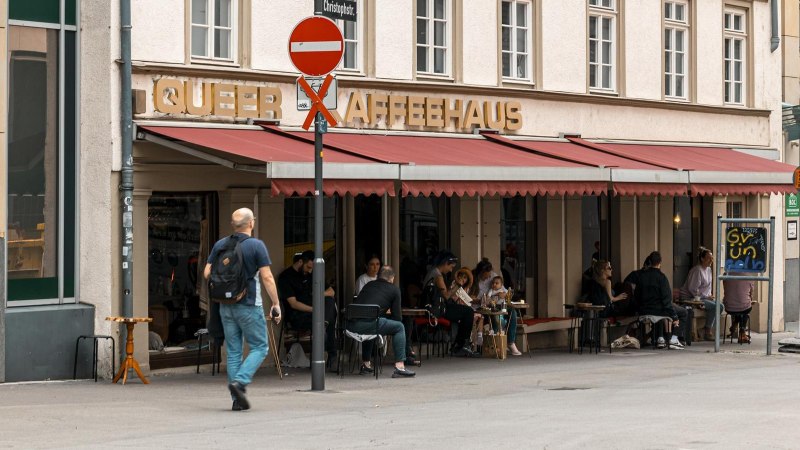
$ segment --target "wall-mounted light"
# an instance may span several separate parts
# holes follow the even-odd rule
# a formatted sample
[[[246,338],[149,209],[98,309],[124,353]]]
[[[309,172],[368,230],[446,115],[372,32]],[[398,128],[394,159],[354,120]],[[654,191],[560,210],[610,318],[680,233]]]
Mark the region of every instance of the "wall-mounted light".
[[[681,222],[681,218],[679,214],[676,214],[673,219],[674,226],[676,230],[679,228]]]

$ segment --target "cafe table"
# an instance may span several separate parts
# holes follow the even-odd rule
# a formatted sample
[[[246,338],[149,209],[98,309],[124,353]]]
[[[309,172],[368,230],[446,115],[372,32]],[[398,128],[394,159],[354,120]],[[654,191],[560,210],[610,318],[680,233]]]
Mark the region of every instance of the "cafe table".
[[[144,384],[149,384],[149,382],[142,372],[137,361],[133,358],[134,348],[134,326],[138,323],[145,323],[152,322],[154,318],[144,317],[128,317],[108,316],[106,320],[125,324],[127,328],[126,351],[126,357],[121,366],[119,371],[111,381],[116,384],[122,377],[122,385],[126,383],[128,374],[128,370],[133,369]]]
[[[489,321],[492,332],[490,341],[496,357],[496,358],[502,360],[506,359],[506,352],[498,351],[503,345],[502,339],[507,339],[507,334],[503,328],[500,319],[500,317],[508,315],[507,310],[494,310],[487,308],[479,308],[476,312],[489,317]]]
[[[588,343],[590,354],[593,349],[598,354],[602,343],[600,343],[603,318],[598,317],[599,313],[607,308],[602,305],[594,305],[590,303],[576,303],[575,309],[582,312],[583,316],[579,330],[579,353],[582,354],[584,346]]]

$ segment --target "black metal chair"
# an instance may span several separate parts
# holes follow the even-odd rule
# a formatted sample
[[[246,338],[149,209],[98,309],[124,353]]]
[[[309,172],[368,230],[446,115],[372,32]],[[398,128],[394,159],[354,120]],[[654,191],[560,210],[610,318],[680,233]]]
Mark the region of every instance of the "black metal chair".
[[[78,353],[80,341],[84,339],[93,339],[93,364],[92,375],[96,383],[98,379],[97,367],[98,363],[98,340],[101,339],[110,340],[112,345],[112,375],[116,373],[115,362],[118,356],[115,350],[115,342],[112,336],[104,335],[96,335],[81,335],[76,339],[76,344],[73,373],[73,379],[77,379],[77,371]]]
[[[351,352],[359,350],[363,342],[371,340],[380,340],[381,338],[378,332],[380,309],[379,305],[365,304],[351,304],[347,306],[345,313],[345,322],[341,339],[341,346],[339,354],[339,373],[342,378],[344,374],[344,357],[347,338],[359,344],[351,346]],[[348,327],[352,321],[372,321],[374,324],[374,333],[368,334],[357,333],[349,330]],[[382,356],[379,346],[373,347],[372,363],[376,380],[377,380],[380,372],[382,361]]]
[[[196,372],[198,375],[201,361],[201,356],[204,338],[204,336],[209,344],[209,351],[211,352],[212,360],[211,375],[214,376],[216,372],[220,372],[220,345],[218,341],[215,337],[209,335],[209,331],[207,328],[203,328],[194,333],[197,338],[197,343],[198,347],[197,351]]]

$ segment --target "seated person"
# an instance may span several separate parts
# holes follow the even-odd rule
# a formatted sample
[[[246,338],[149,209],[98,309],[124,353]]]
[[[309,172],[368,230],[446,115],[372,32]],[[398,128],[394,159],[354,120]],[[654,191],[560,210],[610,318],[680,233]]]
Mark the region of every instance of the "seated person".
[[[473,309],[457,300],[456,294],[457,288],[448,290],[443,277],[452,272],[457,262],[457,257],[447,250],[441,250],[434,259],[434,266],[424,279],[423,286],[427,287],[431,285],[436,289],[432,290],[446,300],[446,309],[442,316],[453,324],[457,326],[457,333],[450,352],[456,356],[475,357],[481,356],[473,352],[467,342],[472,332],[474,313]]]
[[[517,314],[516,309],[512,308],[508,312],[509,316],[498,316],[500,320],[500,329],[507,329],[507,343],[508,349],[512,355],[517,356],[523,355],[518,349],[515,343],[517,332]],[[504,285],[502,276],[495,276],[492,280],[492,284],[487,296],[497,305],[506,310],[507,290]]]
[[[278,278],[278,290],[281,301],[286,306],[287,320],[291,327],[297,330],[312,330],[313,281],[312,274],[314,263],[314,252],[309,250],[302,253],[300,258],[282,272]],[[325,349],[328,354],[328,365],[330,366],[335,359],[336,352],[335,341],[336,308],[335,293],[332,287],[327,287],[324,293],[324,303],[325,307],[324,318],[326,325]]]
[[[629,309],[629,302],[624,302],[628,297],[626,293],[622,293],[618,295],[614,295],[611,285],[612,268],[610,262],[603,260],[593,262],[593,276],[591,281],[588,285],[588,295],[587,300],[594,305],[607,307],[606,309],[599,313],[599,317],[610,317],[630,315]]]
[[[739,343],[749,343],[750,339],[746,332],[747,324],[749,320],[749,314],[752,309],[752,293],[754,286],[754,282],[747,280],[727,280],[723,280],[724,293],[723,302],[725,309],[732,318],[732,325],[730,329],[731,337],[737,337]],[[746,274],[730,272],[729,275],[740,276]]]
[[[473,271],[473,277],[476,281],[476,283],[473,287],[473,295],[480,298],[487,294],[491,287],[492,279],[499,274],[493,272],[493,266],[488,258],[482,258]]]
[[[381,267],[381,262],[380,258],[376,255],[372,255],[368,261],[366,265],[366,272],[357,278],[354,292],[354,296],[357,296],[365,285],[371,281],[376,280],[379,270]]]
[[[697,264],[689,270],[685,283],[680,289],[680,298],[683,300],[690,300],[699,297],[703,302],[706,312],[705,325],[702,330],[698,330],[698,336],[710,341],[715,339],[713,331],[716,319],[715,309],[716,305],[712,291],[713,273],[712,267],[713,263],[713,256],[712,251],[702,246],[698,248]]]
[[[470,306],[474,309],[478,306],[472,302],[471,298],[463,298],[465,293],[469,293],[473,285],[473,275],[471,270],[467,267],[463,267],[456,272],[451,289],[456,289],[456,293],[460,301],[464,304]],[[477,347],[482,345],[483,339],[483,315],[478,313],[474,313],[473,318],[473,325],[470,339],[472,343],[471,349],[475,351]],[[458,288],[464,289],[459,293]]]
[[[389,266],[383,266],[380,270],[376,280],[367,284],[360,292],[353,304],[361,304],[378,305],[381,316],[390,312],[390,318],[384,317],[379,317],[377,330],[380,335],[391,335],[393,350],[395,358],[395,369],[391,378],[416,376],[414,372],[405,368],[406,356],[406,334],[402,319],[401,293],[398,287],[394,285],[395,271]],[[371,365],[371,357],[374,347],[374,339],[362,342],[362,362],[360,374],[373,373],[375,369]],[[370,334],[375,331],[374,321],[368,320],[352,320],[347,325],[347,329],[356,333]]]
[[[652,266],[641,271],[638,277],[636,288],[634,292],[635,300],[640,315],[649,315],[670,318],[665,326],[667,335],[670,336],[669,345],[671,349],[684,349],[683,345],[679,342],[678,336],[685,336],[685,331],[687,312],[682,308],[675,308],[672,302],[672,291],[666,277],[660,270],[662,258],[659,252],[653,251],[649,257]],[[666,343],[664,337],[658,337],[657,348],[666,348]],[[676,327],[676,334],[672,333],[673,327]]]

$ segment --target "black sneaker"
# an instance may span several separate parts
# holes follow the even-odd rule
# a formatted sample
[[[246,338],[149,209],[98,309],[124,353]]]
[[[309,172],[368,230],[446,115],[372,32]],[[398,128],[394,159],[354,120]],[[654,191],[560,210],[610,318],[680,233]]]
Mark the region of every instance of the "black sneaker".
[[[420,367],[421,365],[421,361],[414,358],[415,357],[410,356],[405,359],[404,364],[408,366],[413,366]]]
[[[242,411],[242,407],[241,406],[237,400],[233,400],[232,406],[231,409],[233,411]]]
[[[393,374],[392,373],[392,378],[407,378],[414,377],[416,373],[406,368],[402,369],[395,368]]]
[[[374,369],[363,364],[362,364],[360,368],[359,373],[361,375],[369,374],[373,374],[374,373]]]
[[[471,358],[475,358],[480,357],[480,353],[474,352],[469,348],[467,347],[463,347],[457,351],[452,355],[457,356],[459,356]]]
[[[230,391],[235,401],[237,401],[242,411],[250,409],[250,405],[245,395],[246,391],[245,387],[238,382],[233,382],[228,385]]]

